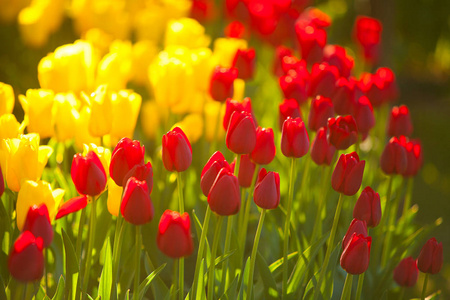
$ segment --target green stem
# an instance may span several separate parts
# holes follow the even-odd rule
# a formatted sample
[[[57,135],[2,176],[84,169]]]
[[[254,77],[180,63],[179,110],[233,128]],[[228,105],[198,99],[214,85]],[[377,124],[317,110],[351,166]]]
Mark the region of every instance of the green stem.
[[[208,281],[208,289],[207,298],[208,300],[212,300],[214,297],[214,287],[215,277],[214,279],[215,260],[216,252],[219,240],[221,229],[223,222],[224,217],[222,216],[218,216],[218,218],[214,235],[213,243],[211,251],[210,264],[209,268]]]
[[[255,236],[252,252],[251,256],[248,282],[247,291],[247,299],[252,299],[251,295],[252,293],[253,282],[254,270],[257,253],[260,237],[266,212],[266,209],[262,209],[257,229]]]
[[[224,254],[226,254],[230,250],[231,238],[234,221],[234,215],[232,215],[227,218],[227,225],[226,236],[223,255]],[[228,287],[228,260],[225,260],[222,264],[222,277],[221,284],[219,290],[219,295],[221,295]]]
[[[406,216],[408,210],[410,206],[412,195],[414,177],[409,177],[407,181],[407,191],[405,196],[405,200],[403,208],[402,215],[403,217]]]
[[[184,257],[180,257],[182,258],[179,258],[179,295],[179,299],[182,300],[184,299]]]
[[[294,186],[294,175],[296,159],[292,157],[291,162],[290,179],[289,186],[289,190],[287,202],[287,208],[285,225],[284,232],[283,263],[283,276],[282,287],[283,299],[285,299],[287,295],[288,267],[288,260],[287,260],[289,244],[290,228],[290,221],[292,206]]]
[[[120,263],[120,260],[122,239],[124,228],[125,223],[123,218],[122,218],[120,213],[119,213],[116,221],[116,225],[114,241],[113,256],[113,262],[112,285],[112,299],[116,299],[118,298],[117,289],[117,281],[118,271]]]
[[[339,299],[344,300],[350,300],[351,296],[352,288],[353,275],[348,273],[347,274],[346,279],[344,285],[344,287],[342,291],[341,298]]]
[[[216,122],[214,130],[215,132],[210,148],[210,153],[212,153],[216,151],[217,140],[216,139],[219,135],[221,117],[221,113],[223,104],[220,104],[218,110],[216,118]]]
[[[92,254],[93,246],[95,238],[96,222],[96,209],[97,201],[92,197],[90,222],[89,233],[88,247],[87,249],[85,267],[83,278],[83,299],[86,299],[89,280],[89,270],[90,272]]]
[[[197,285],[199,274],[199,273],[204,271],[200,269],[201,262],[204,256],[205,240],[206,242],[207,237],[207,233],[209,225],[209,221],[211,213],[211,209],[208,205],[206,211],[201,234],[199,241],[199,246],[197,255],[196,264],[194,275],[194,278],[192,286],[191,299],[195,299],[195,298],[197,291]]]
[[[319,200],[318,206],[315,218],[310,244],[311,245],[315,242],[318,236],[321,236],[322,232],[321,231],[321,217],[326,196],[327,189],[325,185],[329,182],[325,179],[327,179],[328,175],[325,167],[322,167],[322,173],[321,178],[322,186],[320,191]]]
[[[365,274],[366,273],[363,273],[358,276],[358,283],[357,287],[356,298],[354,299],[359,300],[361,299],[361,297],[363,285]]]
[[[249,191],[245,204],[244,214],[243,218],[243,222],[239,228],[240,228],[239,233],[239,237],[240,245],[242,245],[242,257],[243,257],[245,250],[246,238],[249,219],[251,208],[251,204],[255,185],[258,174],[259,165],[257,163],[255,166],[255,170],[253,176],[251,185],[249,189]]]
[[[426,295],[426,290],[428,281],[429,273],[425,273],[425,277],[424,281],[423,286],[421,297],[421,300],[424,300]]]
[[[44,271],[45,281],[45,290],[48,295],[48,272],[49,256],[48,258],[49,253],[48,248],[45,248],[45,267]]]
[[[135,300],[139,299],[139,293],[138,289],[139,287],[140,263],[141,245],[141,241],[140,226],[138,225],[134,227],[136,227],[136,236],[135,240],[136,244],[135,253],[135,273],[134,282],[133,299]]]
[[[404,298],[405,291],[405,287],[403,285],[400,290],[398,299],[401,300]]]
[[[184,212],[184,201],[183,197],[182,182],[181,172],[177,172],[177,182],[178,186],[179,202],[179,209],[180,214],[183,214]]]
[[[318,299],[323,280],[325,276],[326,270],[327,269],[331,253],[333,248],[335,235],[337,230],[338,224],[343,203],[343,194],[340,194],[337,207],[335,213],[334,219],[332,227],[328,241],[327,250],[325,256],[324,262],[321,268],[321,270],[318,283],[315,289],[314,294],[314,300]]]
[[[82,209],[81,212],[81,214],[79,222],[77,239],[76,244],[76,254],[78,258],[79,256],[80,262],[80,267],[81,265],[82,260],[81,257],[81,252],[82,238],[83,228],[86,220],[86,209]]]

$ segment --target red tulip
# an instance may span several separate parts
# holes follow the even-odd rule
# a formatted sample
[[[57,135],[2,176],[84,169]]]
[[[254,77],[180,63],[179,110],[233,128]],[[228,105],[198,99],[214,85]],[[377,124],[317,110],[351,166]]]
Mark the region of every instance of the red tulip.
[[[304,10],[302,14],[299,16],[299,20],[304,20],[311,24],[311,25],[316,27],[321,28],[329,27],[331,24],[331,19],[326,13],[316,8],[312,7]]]
[[[272,128],[264,128],[258,127],[256,131],[256,144],[254,149],[251,153],[251,159],[256,163],[260,165],[265,165],[270,163],[274,159],[276,151],[274,140],[274,134]]]
[[[250,156],[251,155],[245,154],[241,156],[241,160],[240,160],[238,176],[239,185],[242,187],[247,188],[251,186],[252,182],[252,181],[256,167],[255,163],[251,161]]]
[[[355,103],[352,116],[353,115],[357,125],[358,131],[362,136],[362,141],[367,137],[369,132],[375,125],[375,119],[372,106],[369,100],[366,96],[361,96]]]
[[[277,77],[283,76],[285,72],[283,70],[282,66],[283,58],[286,56],[291,56],[293,52],[292,49],[286,47],[282,45],[279,45],[275,50],[275,56],[273,64],[272,69],[273,74]]]
[[[239,210],[241,202],[240,195],[238,179],[226,168],[222,168],[219,172],[213,184],[212,185],[208,195],[208,202],[211,210],[219,215],[225,216],[237,214]]]
[[[334,117],[334,112],[333,105],[330,98],[319,95],[311,102],[311,106],[308,119],[308,125],[311,130],[316,131],[320,128],[327,126],[327,122],[329,118]]]
[[[308,152],[310,143],[308,134],[306,130],[304,122],[299,118],[291,119],[293,118],[287,118],[283,124],[282,132],[281,145],[281,149],[283,154],[287,157],[294,157],[298,158],[304,156]]]
[[[350,77],[349,79],[342,77],[336,81],[335,86],[335,90],[334,94],[331,98],[333,102],[335,112],[340,115],[348,115],[352,113],[355,100],[355,92],[356,78]]]
[[[234,164],[232,168],[232,166],[228,164],[223,155],[220,151],[216,151],[210,158],[204,167],[201,174],[201,183],[200,181],[202,191],[205,196],[208,196],[210,189],[216,178],[218,174],[222,168],[226,168],[231,174],[234,170]]]
[[[353,213],[353,217],[359,220],[365,221],[368,227],[376,227],[379,223],[381,219],[382,214],[381,209],[380,198],[379,194],[374,191],[371,187],[367,186],[362,192],[357,201],[354,207]]]
[[[300,105],[306,102],[308,98],[307,93],[307,86],[305,81],[303,77],[297,73],[298,72],[294,70],[290,70],[287,74],[280,77],[279,80],[279,84],[285,98],[291,98],[296,100],[299,105]]]
[[[125,184],[124,179],[125,175],[136,165],[144,165],[144,158],[145,150],[144,146],[141,146],[140,142],[136,140],[133,141],[126,137],[120,140],[117,144],[112,153],[110,166],[109,171],[111,177],[117,185],[122,186]]]
[[[422,165],[423,161],[423,155],[421,143],[418,139],[414,140],[410,140],[404,136],[400,136],[399,139],[400,144],[406,149],[407,165],[406,169],[401,175],[405,177],[411,177],[416,175],[420,169]]]
[[[359,189],[361,185],[365,165],[365,161],[360,161],[356,151],[348,154],[342,154],[339,159],[333,172],[331,181],[333,189],[338,192],[348,196],[354,195]]]
[[[378,68],[376,72],[376,76],[383,82],[383,88],[381,91],[382,96],[385,102],[389,102],[395,100],[398,96],[398,87],[397,87],[395,75],[392,70],[386,67],[380,67],[382,68]]]
[[[346,49],[338,45],[326,45],[323,50],[323,61],[329,64],[337,67],[341,76],[347,78],[349,77],[353,68],[354,64],[354,59],[346,53]]]
[[[249,97],[245,97],[242,102],[237,101],[230,98],[226,100],[226,108],[223,121],[223,127],[226,131],[228,127],[231,116],[235,111],[243,111],[247,112],[251,114],[256,125],[256,120],[253,115],[253,112],[251,103],[251,99]]]
[[[294,99],[284,99],[282,103],[279,106],[279,125],[281,130],[285,120],[289,117],[293,119],[297,118],[301,118],[301,113],[300,108],[298,102]]]
[[[442,243],[438,243],[436,239],[433,237],[426,242],[421,251],[418,257],[417,261],[417,265],[419,270],[424,273],[434,274],[439,273],[442,267],[443,263],[443,248]]]
[[[311,150],[311,157],[314,162],[318,165],[324,165],[322,164],[330,165],[335,154],[336,148],[328,142],[327,133],[327,127],[323,127],[318,130],[312,145]]]
[[[279,14],[278,12],[272,3],[268,1],[255,0],[253,1],[249,1],[247,5],[250,16],[251,23],[253,28],[259,33],[263,35],[268,35],[274,32],[278,23],[279,19]]]
[[[354,233],[356,233],[356,235],[362,235],[365,237],[368,235],[366,222],[362,220],[359,220],[355,218],[351,222],[347,231],[342,241],[342,249],[344,250],[348,243],[351,239]]]
[[[252,47],[248,49],[238,49],[234,57],[232,64],[232,66],[238,70],[238,78],[245,80],[248,80],[253,78],[254,71],[255,67],[255,51]]]
[[[387,129],[389,136],[399,136],[401,135],[408,136],[412,135],[413,127],[408,107],[405,105],[398,106],[400,107],[395,106],[392,108],[390,116],[388,123],[388,127]]]
[[[235,68],[229,68],[218,66],[217,65],[213,72],[211,79],[209,92],[212,99],[216,101],[223,102],[228,98],[232,98],[234,91],[233,84],[238,75],[238,70]]]
[[[301,54],[302,59],[304,59],[310,64],[316,63],[322,60],[323,50],[326,44],[327,38],[327,34],[325,30],[310,23],[303,20],[298,20],[295,25],[295,30],[298,42],[300,46]]]
[[[340,258],[340,263],[342,268],[348,273],[355,275],[364,273],[367,269],[369,265],[371,243],[372,239],[361,234],[357,235],[356,233],[353,233],[352,237],[347,244]]]
[[[181,128],[176,127],[163,136],[162,141],[162,158],[164,166],[168,171],[175,171],[180,172],[184,171],[191,165],[192,159],[192,150],[190,142]]]
[[[260,207],[264,209],[273,209],[277,208],[280,200],[280,181],[279,174],[275,172],[267,172],[263,167],[259,173],[257,181],[254,192],[254,202]]]
[[[383,80],[376,74],[366,73],[362,73],[356,87],[360,92],[358,96],[365,95],[369,98],[371,103],[373,107],[378,107],[389,100],[384,94],[385,84]]]
[[[43,243],[43,239],[40,237],[36,237],[29,231],[24,231],[17,239],[14,243],[14,245],[11,250],[8,261],[8,268],[12,276],[19,281],[26,282],[37,281],[42,277],[44,269]]]
[[[181,215],[177,211],[166,210],[161,217],[157,237],[157,246],[164,254],[172,258],[179,258],[189,256],[193,250],[193,244],[190,227],[190,220],[189,216],[186,212]]]
[[[151,200],[149,191],[147,185],[145,181],[140,181],[133,177],[131,177],[128,181],[124,189],[121,205],[121,212],[123,216],[126,221],[135,225],[142,225],[149,222],[153,219],[154,211],[153,205]]]
[[[55,220],[59,219],[67,215],[78,211],[85,208],[87,206],[88,202],[87,197],[86,195],[76,197],[72,198],[61,205],[55,218]]]
[[[306,61],[302,58],[301,60],[296,57],[292,55],[287,55],[282,58],[281,65],[283,72],[282,76],[283,75],[288,74],[289,70],[294,70],[300,77],[306,81],[308,81],[309,77],[309,73],[307,67]]]
[[[310,84],[308,90],[308,96],[314,97],[320,95],[327,97],[331,97],[334,95],[336,82],[340,77],[339,71],[337,67],[329,64],[325,62],[321,62],[323,63],[313,65],[310,78]]]
[[[85,195],[94,196],[98,195],[104,191],[106,184],[107,179],[105,170],[97,154],[93,151],[89,151],[85,157],[80,153],[76,154],[73,159],[71,169],[71,176],[77,190],[81,194]]]
[[[335,118],[331,118],[328,120],[329,134],[329,139],[330,143],[334,145],[338,150],[344,150],[348,148],[356,142],[358,132],[356,123],[354,118],[350,115],[346,116],[339,116]]]
[[[208,22],[208,21],[212,20],[215,14],[215,10],[216,10],[214,3],[214,1],[210,0],[193,0],[190,12],[190,17],[202,23]]]
[[[394,174],[402,174],[406,171],[408,162],[406,149],[404,145],[402,145],[397,137],[392,137],[389,142],[385,147],[382,153],[380,160],[380,165],[383,172],[389,175]]]
[[[152,191],[153,185],[153,170],[152,166],[150,162],[146,163],[148,164],[136,165],[124,176],[123,186],[126,186],[127,181],[128,182],[129,178],[134,177],[138,180],[141,181],[145,181],[147,185],[149,193],[153,192]]]
[[[376,19],[364,16],[358,16],[356,20],[355,29],[355,36],[357,41],[362,48],[365,59],[372,62],[378,60],[379,50],[379,46],[381,38],[382,26],[380,21]]]
[[[54,233],[50,221],[49,213],[46,204],[39,205],[41,206],[34,205],[29,208],[24,226],[23,231],[30,231],[36,238],[41,237],[43,241],[43,245],[45,248],[50,246],[51,242],[52,242]]]
[[[226,136],[226,144],[228,148],[233,152],[237,154],[247,154],[252,152],[255,146],[256,142],[256,130],[254,122],[252,117],[250,113],[246,112],[239,112],[237,111],[232,114],[227,131]]]
[[[243,36],[245,35],[245,28],[243,24],[241,22],[237,21],[233,21],[225,27],[224,32],[225,36],[231,38],[235,38],[239,39],[244,37]]]
[[[400,261],[400,262],[394,270],[393,273],[393,277],[396,283],[401,286],[407,287],[411,287],[415,285],[417,281],[419,273],[416,260],[411,257],[407,257]]]

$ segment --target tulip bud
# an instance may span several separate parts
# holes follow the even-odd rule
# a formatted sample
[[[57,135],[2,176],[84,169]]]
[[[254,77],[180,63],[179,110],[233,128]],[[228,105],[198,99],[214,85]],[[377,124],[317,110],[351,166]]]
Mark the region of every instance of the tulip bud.
[[[333,189],[338,192],[348,196],[352,196],[359,190],[362,180],[365,165],[365,161],[360,161],[356,151],[348,154],[342,154],[339,159],[333,172],[331,181]]]
[[[121,212],[123,216],[126,221],[135,225],[142,225],[149,222],[153,219],[154,211],[153,205],[151,200],[149,191],[147,185],[145,181],[140,181],[133,177],[131,177],[127,182],[124,191],[121,206]]]
[[[299,105],[303,104],[308,100],[307,91],[307,85],[305,79],[300,76],[295,70],[289,70],[288,74],[284,75],[279,78],[279,84],[285,98],[291,98],[296,100]]]
[[[116,184],[120,186],[124,186],[124,178],[127,173],[136,165],[144,165],[144,158],[145,150],[144,146],[141,146],[140,142],[136,140],[133,141],[126,137],[120,140],[117,144],[112,153],[111,158],[111,163],[109,169],[110,175]]]
[[[371,243],[372,239],[361,234],[357,235],[358,234],[354,233],[348,242],[340,258],[340,263],[342,268],[348,273],[355,275],[364,273],[367,269],[369,265]]]
[[[437,240],[433,237],[426,242],[421,251],[418,257],[417,261],[417,265],[419,270],[424,273],[435,274],[439,273],[442,267],[443,263],[443,248],[442,243],[438,243]]]
[[[216,178],[220,170],[225,167],[231,172],[235,169],[231,167],[225,159],[223,155],[220,151],[216,151],[210,158],[204,167],[201,174],[201,181],[200,183],[202,191],[205,196],[208,196],[210,189]]]
[[[403,174],[406,170],[408,161],[407,160],[407,155],[405,147],[402,145],[397,137],[392,137],[389,142],[385,147],[382,153],[380,160],[380,165],[383,172],[389,175],[394,174]]]
[[[293,119],[297,118],[301,118],[301,113],[300,108],[298,102],[294,99],[284,99],[282,103],[279,106],[279,125],[280,129],[282,129],[284,121],[289,117],[293,118]]]
[[[395,106],[392,108],[389,121],[388,122],[388,128],[387,128],[389,136],[398,136],[402,135],[406,136],[410,136],[413,130],[413,127],[408,107],[405,105],[398,106],[400,107]]]
[[[351,222],[347,231],[342,241],[342,249],[344,250],[348,243],[351,239],[354,233],[358,235],[362,235],[365,237],[368,235],[366,222],[362,220],[359,220],[355,218]]]
[[[126,186],[126,184],[129,178],[134,177],[138,180],[141,181],[145,181],[147,185],[149,193],[151,193],[153,186],[153,170],[152,166],[150,162],[146,163],[148,164],[142,165],[136,165],[124,176],[123,185],[124,186]]]
[[[417,281],[419,273],[416,260],[411,257],[407,257],[400,261],[400,262],[394,270],[393,273],[393,277],[396,283],[401,286],[406,287],[411,287],[415,285]]]
[[[253,115],[253,112],[251,104],[251,100],[248,96],[241,102],[237,101],[230,98],[226,100],[226,105],[225,114],[223,120],[223,127],[226,131],[227,130],[231,116],[235,111],[244,111],[249,113],[252,114],[255,123],[256,125],[256,121]]]
[[[232,114],[227,131],[226,138],[226,144],[228,148],[233,152],[237,154],[248,154],[252,152],[255,147],[256,141],[256,130],[254,122],[252,117],[250,113],[244,112],[237,112],[237,111]]]
[[[400,144],[405,148],[406,152],[406,158],[407,162],[405,171],[401,173],[402,176],[407,177],[415,176],[418,172],[422,165],[423,161],[423,156],[421,143],[419,139],[414,140],[410,140],[404,136],[400,136],[398,140],[399,140]]]
[[[359,80],[356,85],[355,89],[361,93],[356,96],[365,95],[369,98],[371,103],[373,107],[378,107],[389,100],[389,99],[384,96],[384,81],[375,74],[367,73],[362,73]]]
[[[339,116],[335,118],[331,118],[328,120],[329,134],[329,140],[331,144],[335,146],[339,150],[344,150],[348,148],[356,142],[357,138],[358,131],[356,123],[354,118],[350,115],[346,116]]]
[[[273,160],[275,156],[276,150],[274,142],[274,134],[272,128],[264,128],[258,127],[256,131],[256,144],[254,149],[251,154],[251,159],[256,163],[260,165],[264,165],[268,164]]]
[[[192,150],[191,145],[185,134],[179,127],[176,127],[163,136],[162,141],[162,156],[164,167],[169,171],[175,171],[180,172],[184,171],[191,165],[192,159]]]
[[[326,97],[331,97],[334,95],[336,82],[340,77],[339,71],[336,66],[330,65],[324,62],[320,64],[314,64],[312,68],[310,80],[310,84],[308,90],[308,95],[313,97],[319,95]]]
[[[252,47],[248,49],[238,49],[235,56],[233,60],[232,66],[238,70],[238,78],[245,80],[248,80],[253,78],[254,71],[255,65],[255,51]]]
[[[306,60],[309,64],[313,64],[322,60],[323,50],[324,46],[326,45],[327,35],[326,31],[322,28],[315,26],[312,24],[308,24],[308,22],[302,22],[302,20],[298,20],[295,25],[295,30],[298,42],[299,42],[301,51],[301,57]]]
[[[279,174],[275,172],[268,172],[263,167],[259,173],[257,181],[254,192],[254,202],[260,207],[264,209],[273,209],[277,208],[280,200],[280,181]]]
[[[245,27],[241,22],[237,21],[233,21],[227,25],[224,30],[225,37],[239,39],[243,38],[246,33],[245,32]]]
[[[349,79],[342,77],[336,81],[335,86],[335,91],[332,97],[335,112],[339,115],[347,115],[351,114],[354,106],[355,90],[356,81],[355,78],[351,77]]]
[[[5,114],[12,114],[14,107],[15,101],[14,92],[12,86],[8,84],[1,82],[0,83],[0,116],[1,116]]]
[[[193,243],[190,228],[190,220],[189,216],[186,212],[181,215],[177,211],[166,210],[161,217],[157,237],[157,246],[164,254],[172,258],[179,258],[189,256],[193,250]]]
[[[43,248],[43,240],[40,236],[36,238],[30,231],[24,231],[17,239],[14,243],[14,245],[11,250],[8,261],[8,268],[12,276],[17,280],[24,282],[38,281],[42,277],[44,269],[44,257],[42,252]]]
[[[372,62],[378,60],[379,50],[379,46],[381,38],[382,26],[379,20],[370,17],[362,16],[357,16],[356,22],[354,31],[355,31],[354,35],[358,43],[362,48],[364,56],[366,60]]]
[[[299,118],[293,119],[288,117],[283,124],[282,132],[281,145],[281,149],[283,154],[288,157],[294,157],[298,158],[304,156],[308,152],[309,148],[309,137],[307,132],[305,126],[304,122]]]
[[[323,61],[329,63],[327,64],[333,65],[337,67],[342,77],[348,78],[350,75],[354,65],[354,60],[351,56],[347,55],[345,48],[337,45],[326,45],[323,50]]]
[[[324,165],[322,164],[330,165],[334,156],[336,148],[328,142],[327,133],[327,127],[323,127],[318,130],[312,145],[311,150],[311,157],[314,162],[318,165]]]
[[[361,96],[355,103],[353,111],[353,115],[355,119],[357,125],[358,131],[362,136],[362,141],[366,138],[369,132],[375,125],[375,119],[372,106],[369,100],[366,96]]]
[[[211,78],[209,91],[210,95],[215,101],[224,102],[228,98],[232,98],[234,90],[233,88],[233,84],[238,75],[238,70],[235,68],[229,68],[217,66],[214,70]]]
[[[71,172],[71,176],[77,190],[81,194],[85,195],[94,196],[98,195],[103,192],[106,186],[106,182],[107,178],[106,175],[105,170],[97,154],[93,151],[89,151],[86,156],[83,156],[79,153],[74,156],[72,163]]]
[[[279,45],[275,50],[275,56],[272,68],[272,71],[275,76],[278,77],[282,76],[284,73],[282,66],[283,59],[285,56],[289,56],[292,55],[292,50],[282,45]]]
[[[319,95],[312,101],[308,119],[308,125],[311,130],[316,131],[322,127],[326,127],[328,119],[334,117],[334,112],[333,105],[330,98]]]
[[[382,214],[381,209],[380,198],[379,194],[374,191],[371,187],[367,186],[362,192],[357,201],[354,207],[353,213],[353,217],[359,220],[365,221],[368,227],[376,227],[379,223],[381,219]]]
[[[240,195],[238,179],[226,168],[222,168],[219,172],[213,184],[212,185],[208,195],[208,202],[210,207],[212,211],[218,214],[224,216],[233,215],[239,212],[241,202]]]
[[[376,76],[383,82],[383,89],[380,91],[383,99],[384,99],[384,102],[392,101],[396,99],[398,96],[398,87],[397,87],[395,75],[392,70],[386,67],[380,67],[382,68],[378,68],[376,72]]]
[[[29,209],[23,230],[24,231],[30,231],[36,238],[40,236],[43,240],[43,245],[45,248],[50,246],[53,238],[53,229],[51,225],[50,220],[49,214],[46,204],[39,205],[41,206],[34,205]]]
[[[239,166],[238,178],[239,184],[242,187],[247,188],[251,186],[252,182],[252,181],[256,167],[255,163],[251,162],[250,155],[246,154],[242,154]]]

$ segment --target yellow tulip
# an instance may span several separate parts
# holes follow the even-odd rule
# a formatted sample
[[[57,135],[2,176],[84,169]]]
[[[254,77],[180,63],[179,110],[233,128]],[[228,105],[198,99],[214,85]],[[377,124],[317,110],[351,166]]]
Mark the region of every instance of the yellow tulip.
[[[98,28],[90,28],[82,37],[83,40],[85,40],[93,46],[97,56],[102,58],[105,54],[109,52],[109,50],[110,46],[113,41],[113,37],[102,30]]]
[[[100,138],[92,136],[89,130],[89,122],[91,114],[90,108],[86,106],[81,108],[79,113],[79,117],[76,121],[75,136],[75,145],[78,150],[83,149],[83,145],[92,143],[95,144],[100,144]]]
[[[131,44],[130,42],[115,41],[111,46],[111,51],[103,57],[98,66],[97,71],[96,85],[108,85],[108,89],[115,91],[126,88],[126,84],[131,76],[132,59]]]
[[[209,89],[211,75],[216,65],[214,63],[212,59],[212,51],[208,48],[199,48],[191,50],[191,58],[194,71],[194,76],[196,79],[196,86],[200,91],[205,92]]]
[[[119,213],[122,196],[123,188],[117,185],[112,178],[108,178],[108,193],[107,206],[109,213],[117,217]]]
[[[108,89],[106,85],[102,85],[97,88],[97,90],[89,96],[83,93],[82,95],[87,103],[89,103],[90,111],[90,116],[88,126],[90,134],[95,137],[100,137],[110,133],[112,125],[112,113],[111,94]]]
[[[213,100],[209,100],[205,102],[205,120],[206,124],[205,129],[205,136],[207,141],[220,140],[225,139],[225,130],[223,129],[222,122],[225,112],[225,105],[222,105],[222,103]],[[220,110],[220,121],[217,120],[219,109]]]
[[[43,138],[52,137],[54,134],[54,125],[52,115],[52,110],[54,98],[54,94],[52,90],[34,89],[28,89],[25,96],[19,94],[19,100],[25,113],[25,117],[28,123],[27,127],[29,133],[38,133],[42,139]]]
[[[161,127],[161,123],[167,120],[168,115],[167,108],[159,106],[155,101],[146,101],[142,103],[141,116],[141,123],[142,129],[144,133],[148,138],[155,139],[160,133],[159,131]]]
[[[234,90],[233,97],[234,100],[242,102],[244,98],[245,90],[245,81],[242,79],[237,78],[233,83]]]
[[[29,134],[27,135],[23,135],[18,138],[8,139],[2,140],[2,146],[0,150],[0,160],[2,169],[5,175],[5,178],[9,188],[14,191],[19,191],[22,183],[25,180],[32,180],[36,181],[41,178],[42,173],[47,161],[53,150],[50,146],[39,146],[40,139],[38,134]]]
[[[18,229],[22,232],[25,223],[29,208],[35,205],[39,206],[43,204],[46,204],[49,213],[50,221],[54,220],[58,209],[65,192],[63,189],[58,189],[52,190],[50,183],[40,180],[37,181],[27,180],[23,182],[23,183],[18,195],[16,206],[17,222]]]
[[[11,114],[13,111],[15,100],[13,88],[8,84],[0,82],[0,116],[6,114]]]
[[[179,19],[185,17],[189,15],[192,4],[192,0],[162,0],[160,1],[163,6],[165,11],[165,15],[167,16],[167,20],[174,19]]]
[[[216,60],[216,65],[220,65],[224,67],[231,67],[235,55],[238,49],[247,49],[247,41],[242,39],[228,38],[217,38],[214,42],[214,47],[213,54]]]
[[[165,47],[170,46],[183,46],[192,49],[204,47],[208,46],[210,42],[209,36],[205,35],[205,29],[199,22],[194,19],[188,18],[181,18],[183,19],[174,20],[170,21],[167,27],[165,37]]]
[[[47,43],[50,32],[45,16],[45,9],[41,6],[28,6],[20,11],[18,17],[18,21],[19,29],[23,42],[28,46],[32,47],[37,48],[41,47]]]
[[[23,128],[21,128],[21,124],[17,121],[16,117],[12,114],[5,114],[0,116],[0,140],[6,139],[17,138],[19,134],[22,134],[23,130]],[[0,143],[0,148],[2,147]]]
[[[180,127],[186,135],[191,144],[195,143],[199,140],[203,133],[203,129],[204,125],[202,116],[199,114],[189,114],[181,121],[175,124],[172,128],[176,127]]]
[[[113,93],[112,98],[112,126],[110,134],[114,137],[120,139],[124,137],[132,138],[141,106],[142,99],[140,95],[130,90],[122,90],[117,93]]]
[[[148,73],[148,69],[151,63],[157,54],[158,53],[158,49],[155,43],[151,41],[147,40],[142,40],[134,44],[132,50],[132,61],[133,59],[132,67],[133,71],[132,72],[133,79],[137,84],[145,86],[145,85],[149,84]]]
[[[77,123],[77,119],[79,119],[79,113],[77,109],[80,104],[73,93],[63,94],[61,93],[56,95],[55,94],[53,107],[54,113],[55,131],[58,141],[63,142],[67,140],[72,139],[75,135]]]
[[[107,148],[102,147],[92,143],[88,144],[84,144],[83,147],[83,154],[84,158],[88,153],[88,152],[93,151],[96,153],[100,160],[104,168],[108,178],[109,178],[109,167],[111,159],[111,151]]]
[[[135,24],[137,40],[141,41],[145,40],[149,40],[157,44],[159,43],[162,38],[168,20],[163,7],[161,5],[154,3],[136,13],[134,22]],[[151,30],[148,29],[151,28]]]

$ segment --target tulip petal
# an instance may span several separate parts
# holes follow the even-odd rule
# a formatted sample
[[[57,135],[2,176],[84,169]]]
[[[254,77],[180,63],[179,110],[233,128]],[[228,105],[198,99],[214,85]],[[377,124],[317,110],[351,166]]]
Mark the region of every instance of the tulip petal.
[[[59,219],[67,215],[78,211],[86,207],[88,202],[87,201],[87,197],[88,196],[84,195],[83,196],[79,196],[71,199],[65,202],[60,208],[55,218],[55,220]]]

